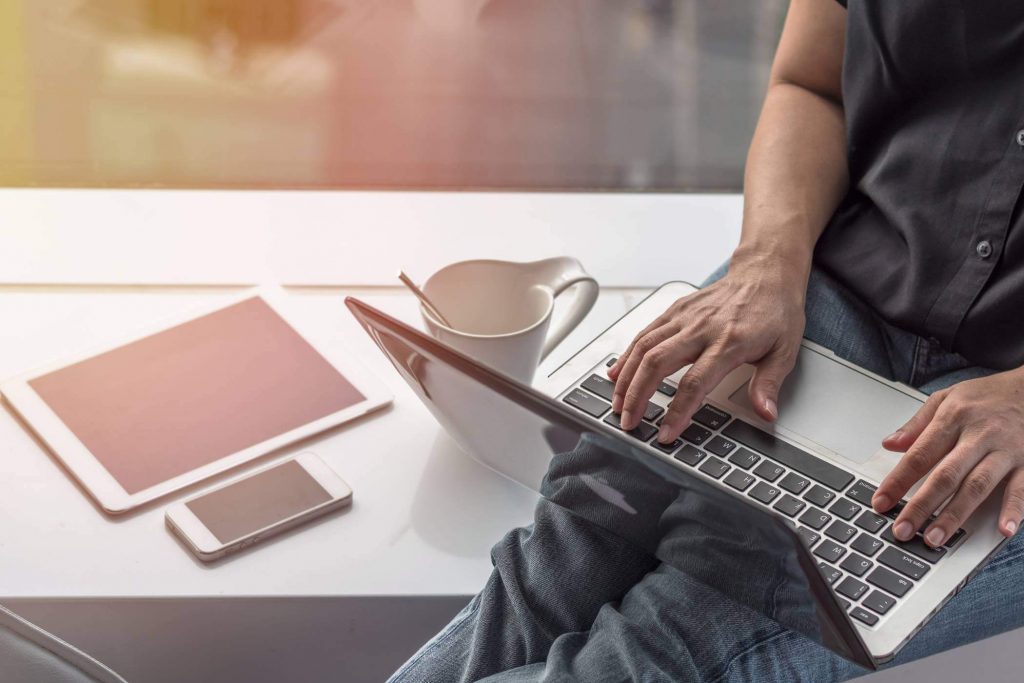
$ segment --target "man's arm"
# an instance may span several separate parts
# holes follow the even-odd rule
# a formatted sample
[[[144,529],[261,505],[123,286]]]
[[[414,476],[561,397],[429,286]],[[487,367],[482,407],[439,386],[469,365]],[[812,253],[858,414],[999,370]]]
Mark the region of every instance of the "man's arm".
[[[706,396],[731,370],[748,361],[758,368],[750,387],[752,404],[764,419],[776,419],[778,390],[794,364],[804,326],[804,301],[815,243],[847,189],[848,177],[841,89],[846,11],[833,0],[792,0],[771,74],[770,85],[749,153],[745,177],[745,200],[741,242],[733,255],[728,274],[723,279],[693,295],[679,300],[637,336],[608,374],[616,383],[612,408],[622,412],[622,427],[631,428],[640,421],[644,407],[662,378],[692,362],[669,409],[658,438],[665,443],[677,437]]]
[[[793,0],[789,11],[771,72],[768,90],[748,155],[744,180],[745,201],[741,241],[734,257],[750,260],[763,259],[796,267],[806,288],[814,245],[848,189],[848,171],[841,86],[841,76],[845,39],[846,11],[834,0]]]

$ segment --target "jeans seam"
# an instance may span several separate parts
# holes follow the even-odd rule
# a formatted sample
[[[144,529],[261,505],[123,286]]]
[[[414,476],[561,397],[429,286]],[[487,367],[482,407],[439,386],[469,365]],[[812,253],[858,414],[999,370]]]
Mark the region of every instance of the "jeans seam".
[[[758,640],[746,648],[732,656],[725,665],[717,676],[709,681],[709,683],[718,683],[724,680],[725,676],[729,674],[735,663],[741,658],[760,648],[770,642],[787,635],[792,632],[785,629],[780,629],[779,631]]]
[[[389,679],[390,683],[401,683],[422,659],[429,653],[437,649],[456,635],[469,620],[471,616],[477,612],[477,608],[465,612],[458,622],[450,624],[438,638],[427,644],[416,653]]]

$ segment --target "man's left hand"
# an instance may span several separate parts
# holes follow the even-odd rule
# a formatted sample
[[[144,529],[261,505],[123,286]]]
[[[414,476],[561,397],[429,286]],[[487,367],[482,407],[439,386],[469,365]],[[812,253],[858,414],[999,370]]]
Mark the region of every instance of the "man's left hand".
[[[1016,532],[1024,515],[1024,368],[962,382],[933,394],[906,424],[882,442],[886,449],[906,453],[879,486],[871,502],[878,512],[888,511],[921,477],[928,477],[894,522],[893,533],[897,539],[908,540],[947,499],[951,499],[924,532],[925,542],[934,547],[941,546],[1001,481],[1007,482],[998,523],[1000,532],[1009,538]]]

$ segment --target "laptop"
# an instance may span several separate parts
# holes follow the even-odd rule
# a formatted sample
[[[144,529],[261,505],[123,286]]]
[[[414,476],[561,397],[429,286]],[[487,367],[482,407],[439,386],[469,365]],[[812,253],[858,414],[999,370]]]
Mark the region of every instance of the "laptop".
[[[877,484],[900,458],[880,448],[881,439],[915,413],[927,396],[841,360],[825,348],[805,340],[779,399],[779,418],[773,425],[758,418],[746,395],[753,368],[745,364],[728,375],[708,397],[680,438],[668,446],[656,442],[657,427],[684,371],[665,378],[648,405],[641,426],[624,433],[610,407],[612,387],[605,372],[638,332],[676,300],[697,290],[690,284],[674,281],[659,288],[552,373],[527,387],[354,298],[346,299],[347,306],[436,418],[470,456],[497,472],[542,494],[545,500],[642,549],[708,587],[807,636],[870,670],[890,660],[984,565],[1006,541],[996,528],[999,495],[992,495],[941,549],[930,548],[920,537],[901,543],[890,534],[897,509],[879,516],[869,503]]]

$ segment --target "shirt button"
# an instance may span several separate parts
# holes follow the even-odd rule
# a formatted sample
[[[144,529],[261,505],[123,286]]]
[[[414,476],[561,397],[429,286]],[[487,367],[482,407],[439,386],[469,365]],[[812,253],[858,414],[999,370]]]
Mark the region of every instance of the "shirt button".
[[[981,240],[976,246],[976,251],[979,257],[983,259],[988,259],[991,255],[993,250],[990,242],[986,240]]]
[[[1024,147],[1024,129],[1017,131],[1016,137],[1016,141],[1019,146]]]

